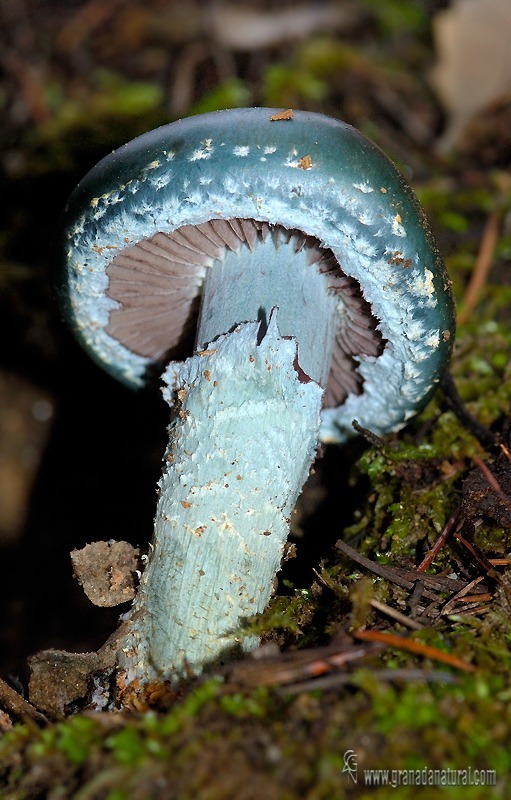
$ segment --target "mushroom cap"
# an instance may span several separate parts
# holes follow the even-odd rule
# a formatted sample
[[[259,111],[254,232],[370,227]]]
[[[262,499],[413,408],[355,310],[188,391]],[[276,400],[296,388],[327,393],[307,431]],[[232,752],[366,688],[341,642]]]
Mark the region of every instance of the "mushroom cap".
[[[135,388],[143,385],[152,366],[151,359],[131,351],[107,332],[110,314],[120,304],[108,296],[108,268],[116,254],[159,233],[169,234],[184,225],[199,225],[215,219],[251,219],[306,233],[332,252],[344,273],[358,282],[386,343],[381,356],[358,356],[358,370],[364,382],[361,395],[350,394],[342,406],[323,410],[322,440],[340,442],[352,434],[352,420],[378,433],[399,429],[423,407],[435,389],[448,360],[454,340],[455,316],[451,285],[425,214],[408,184],[389,158],[363,134],[345,123],[317,113],[296,111],[290,119],[270,120],[279,109],[249,108],[214,112],[183,119],[144,134],[105,157],[82,180],[70,198],[63,217],[62,270],[59,292],[65,316],[83,345],[98,362],[118,379]]]

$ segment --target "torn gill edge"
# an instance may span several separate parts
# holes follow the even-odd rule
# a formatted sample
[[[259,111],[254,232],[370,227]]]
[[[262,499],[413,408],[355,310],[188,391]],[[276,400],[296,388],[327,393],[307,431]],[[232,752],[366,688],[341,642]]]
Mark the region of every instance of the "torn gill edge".
[[[298,343],[295,337],[290,335],[284,335],[280,337],[287,341],[294,341],[295,347],[295,356],[293,362],[293,367],[297,375],[298,380],[300,383],[307,384],[314,380],[303,370],[299,363],[298,356]],[[279,307],[275,306],[271,309],[268,321],[262,320],[260,322],[257,340],[257,346],[261,345],[269,329],[272,324],[278,324],[278,315]]]

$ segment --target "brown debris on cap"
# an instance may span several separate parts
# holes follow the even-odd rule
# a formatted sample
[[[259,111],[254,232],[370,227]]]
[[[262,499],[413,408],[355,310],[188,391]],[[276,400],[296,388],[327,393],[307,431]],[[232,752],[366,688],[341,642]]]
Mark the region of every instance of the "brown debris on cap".
[[[298,164],[299,168],[306,170],[312,167],[312,161],[310,155],[307,154],[298,160]]]
[[[208,268],[213,266],[215,259],[221,259],[226,249],[237,252],[244,245],[254,250],[259,239],[265,242],[271,231],[285,230],[280,226],[270,226],[267,222],[233,218],[228,220],[216,219],[196,226],[186,225],[170,233],[160,233],[127,248],[117,254],[107,268],[109,280],[108,296],[119,303],[119,307],[111,311],[106,332],[133,352],[152,361],[165,362],[184,359],[192,354],[203,282]],[[286,230],[287,242],[295,237],[295,251],[307,250],[309,265],[316,264],[319,271],[327,276],[329,289],[339,297],[340,312],[329,380],[325,388],[324,407],[335,407],[344,401],[348,394],[361,394],[363,381],[357,370],[357,357],[363,355],[376,357],[383,352],[385,341],[377,328],[378,323],[357,282],[344,274],[331,250],[322,247],[316,238],[295,230]]]
[[[278,121],[287,120],[291,119],[294,115],[293,109],[287,109],[287,110],[280,112],[270,116],[270,121]]]

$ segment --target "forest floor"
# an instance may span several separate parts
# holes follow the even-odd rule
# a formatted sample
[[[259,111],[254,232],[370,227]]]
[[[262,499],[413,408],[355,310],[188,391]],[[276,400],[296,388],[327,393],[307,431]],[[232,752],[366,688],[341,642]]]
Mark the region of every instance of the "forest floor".
[[[17,798],[253,800],[372,798],[508,798],[511,794],[511,451],[510,432],[511,370],[511,75],[500,70],[500,41],[509,42],[511,20],[499,0],[488,1],[483,21],[471,19],[460,3],[379,1],[210,3],[167,0],[88,0],[74,3],[25,1],[2,4],[0,36],[0,186],[4,202],[0,241],[0,553],[3,577],[0,586],[0,798]],[[155,393],[131,394],[91,363],[62,323],[53,294],[55,279],[53,240],[62,208],[78,180],[104,155],[139,134],[183,116],[223,108],[252,105],[318,111],[349,122],[375,141],[396,163],[413,186],[428,215],[452,280],[460,315],[450,375],[426,410],[402,432],[379,441],[356,440],[344,449],[328,448],[305,488],[291,523],[296,555],[284,563],[275,597],[250,627],[262,635],[260,654],[192,681],[179,693],[123,712],[90,710],[82,698],[57,709],[28,703],[29,657],[48,647],[87,654],[99,649],[115,628],[119,610],[92,607],[73,578],[69,552],[92,541],[125,540],[146,550],[151,536],[155,488],[165,444],[166,412]],[[485,80],[472,66],[493,60],[499,81]],[[422,562],[443,533],[442,545],[426,567]]]

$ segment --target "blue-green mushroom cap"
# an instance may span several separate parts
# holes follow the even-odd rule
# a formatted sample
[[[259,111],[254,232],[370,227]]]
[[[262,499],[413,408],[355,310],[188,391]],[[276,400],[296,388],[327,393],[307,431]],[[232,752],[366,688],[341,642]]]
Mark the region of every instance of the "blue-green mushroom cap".
[[[378,433],[399,429],[424,406],[438,384],[453,346],[455,318],[451,285],[424,212],[398,169],[373,142],[349,125],[318,113],[295,111],[290,119],[271,120],[279,109],[249,108],[209,113],[180,120],[140,136],[104,158],[82,180],[70,198],[63,217],[62,246],[62,271],[59,292],[66,317],[82,344],[106,370],[133,388],[141,387],[154,366],[150,358],[134,352],[107,332],[110,315],[120,304],[108,295],[108,268],[115,255],[158,233],[171,233],[186,225],[200,225],[214,219],[251,219],[306,233],[332,252],[343,273],[355,280],[370,307],[385,345],[380,356],[359,356],[357,368],[363,382],[361,394],[350,393],[340,407],[323,409],[322,440],[340,442],[352,434],[352,420]]]

